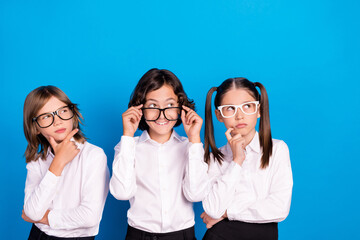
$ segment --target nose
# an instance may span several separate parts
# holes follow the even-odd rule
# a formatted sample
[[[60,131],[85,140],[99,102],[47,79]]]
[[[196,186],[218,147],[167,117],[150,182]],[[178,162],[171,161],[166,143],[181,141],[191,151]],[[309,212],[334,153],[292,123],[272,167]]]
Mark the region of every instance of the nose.
[[[243,118],[243,114],[241,109],[240,108],[239,106],[236,110],[235,119],[238,120]]]
[[[53,125],[55,126],[61,123],[62,122],[62,118],[61,120],[57,114],[54,114],[53,117],[54,117],[54,121]]]

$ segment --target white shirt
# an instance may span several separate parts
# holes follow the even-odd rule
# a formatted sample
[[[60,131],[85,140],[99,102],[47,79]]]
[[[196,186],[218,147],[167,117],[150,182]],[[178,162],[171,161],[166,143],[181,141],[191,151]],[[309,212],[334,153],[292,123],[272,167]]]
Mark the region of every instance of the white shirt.
[[[113,174],[110,181],[110,192],[117,200],[130,200],[130,208],[128,211],[128,224],[133,227],[147,232],[160,233],[171,232],[180,230],[194,226],[194,215],[192,201],[201,201],[205,195],[207,188],[207,164],[203,161],[204,151],[201,143],[190,143],[186,137],[180,137],[174,130],[168,142],[161,144],[151,139],[147,131],[144,131],[140,137],[134,137],[122,136],[120,141],[115,148],[115,158],[113,164]]]
[[[44,215],[47,210],[51,209],[48,216],[49,226],[40,223],[34,224],[44,232],[49,235],[60,237],[77,237],[94,236],[98,234],[100,222],[106,198],[108,193],[109,171],[107,165],[107,159],[102,149],[87,142],[83,144],[77,143],[78,147],[80,151],[73,160],[66,165],[62,172],[61,176],[57,176],[48,170],[53,160],[54,156],[49,149],[48,155],[45,160],[41,159],[29,162],[26,167],[28,172],[25,187],[24,213],[31,219],[38,222]]]
[[[255,136],[245,150],[247,155],[241,167],[233,161],[231,148],[228,144],[219,149],[225,155],[224,160],[221,165],[211,157],[211,161],[208,172],[211,183],[210,191],[203,201],[203,207],[206,213],[211,217],[215,219],[219,218],[227,211],[228,220],[235,220],[253,223],[279,222],[285,219],[289,213],[291,200],[293,183],[291,167],[288,147],[283,141],[273,139],[273,147],[272,156],[270,157],[269,166],[265,169],[260,168],[262,152],[260,146],[258,133],[256,132]]]

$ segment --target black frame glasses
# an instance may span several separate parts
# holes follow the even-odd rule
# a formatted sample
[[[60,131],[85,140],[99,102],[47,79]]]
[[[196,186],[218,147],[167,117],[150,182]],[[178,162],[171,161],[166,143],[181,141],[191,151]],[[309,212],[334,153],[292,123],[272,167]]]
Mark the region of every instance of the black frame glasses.
[[[150,121],[154,122],[158,120],[160,118],[162,111],[164,116],[168,121],[175,121],[179,120],[181,115],[181,111],[179,111],[177,119],[168,119],[166,115],[166,110],[171,109],[177,109],[181,110],[183,108],[179,106],[180,107],[173,107],[161,108],[163,109],[159,108],[142,108],[144,115],[143,113],[144,118],[146,121]],[[146,119],[145,115],[144,110],[148,110],[146,109],[157,110],[159,111],[158,117],[156,119],[150,120]]]
[[[53,124],[55,119],[55,115],[57,115],[60,119],[65,120],[69,120],[74,117],[75,114],[74,113],[73,108],[74,110],[74,105],[72,104],[70,105],[64,106],[60,108],[53,112],[45,113],[41,114],[38,116],[33,118],[32,121],[37,123],[37,125],[41,128],[45,128],[49,127]],[[38,119],[41,117],[45,115],[50,115],[52,116],[52,120],[50,124],[42,127],[38,121]],[[72,114],[72,116],[68,118],[64,118],[60,116],[59,111],[63,110],[65,108],[69,108]]]

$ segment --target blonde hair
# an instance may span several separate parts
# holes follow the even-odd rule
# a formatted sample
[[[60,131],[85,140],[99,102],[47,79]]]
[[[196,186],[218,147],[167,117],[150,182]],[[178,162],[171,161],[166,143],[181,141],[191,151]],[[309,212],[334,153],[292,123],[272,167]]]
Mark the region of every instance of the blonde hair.
[[[77,128],[80,130],[74,135],[74,139],[79,142],[84,143],[86,140],[86,138],[80,129],[81,120],[83,120],[83,118],[79,111],[76,104],[72,103],[65,93],[57,87],[48,85],[50,86],[42,86],[35,89],[28,94],[26,98],[24,103],[23,114],[23,125],[25,137],[28,143],[26,150],[24,154],[27,163],[38,160],[40,158],[44,160],[46,159],[50,145],[46,138],[42,135],[37,133],[36,124],[33,119],[37,115],[39,110],[46,104],[51,97],[55,97],[59,100],[63,102],[67,105],[73,105],[74,116],[73,119],[73,129]]]

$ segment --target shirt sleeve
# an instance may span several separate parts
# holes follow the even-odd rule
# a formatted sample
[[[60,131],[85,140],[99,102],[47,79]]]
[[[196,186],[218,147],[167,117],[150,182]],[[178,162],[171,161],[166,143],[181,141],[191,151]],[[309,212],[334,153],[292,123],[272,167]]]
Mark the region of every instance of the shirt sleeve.
[[[211,158],[211,163],[209,169],[209,173],[210,183],[208,192],[206,196],[203,201],[203,207],[205,212],[211,217],[215,219],[220,219],[231,204],[233,200],[237,186],[238,186],[240,183],[245,192],[250,192],[251,185],[248,180],[245,176],[246,172],[241,166],[232,161],[227,167],[224,172],[224,174],[221,173],[221,166]]]
[[[239,199],[234,199],[231,205],[227,210],[227,213],[229,220],[236,220],[256,223],[279,222],[285,219],[289,213],[291,201],[293,181],[288,147],[285,143],[281,141],[272,158],[274,162],[274,169],[271,178],[271,183],[267,198],[255,200],[246,205],[238,202],[243,200]]]
[[[27,174],[25,186],[24,212],[28,217],[34,221],[38,221],[42,219],[44,215],[49,208],[53,199],[55,197],[60,177],[56,176],[52,172],[48,171],[46,173],[43,177],[41,173],[39,161],[43,161],[40,158],[39,160],[28,163],[26,167],[27,169]]]
[[[113,163],[113,172],[112,176],[110,180],[110,192],[116,199],[121,200],[128,200],[134,196],[136,192],[137,188],[136,182],[135,163],[135,140],[133,137],[123,136],[122,135],[120,143],[115,147],[115,155]]]
[[[204,151],[202,143],[190,143],[189,141],[188,146],[187,157],[188,159],[185,170],[185,176],[183,182],[183,192],[185,196],[189,201],[194,202],[202,201],[206,193],[209,184],[207,172],[208,166],[204,160]]]
[[[81,156],[85,159],[82,168],[82,174],[83,174],[81,186],[81,200],[79,206],[71,209],[55,209],[50,211],[48,216],[49,224],[52,229],[67,229],[86,228],[93,227],[99,224],[101,219],[104,206],[109,189],[109,171],[107,165],[107,159],[105,154],[102,149],[97,148],[90,151],[84,156]]]

